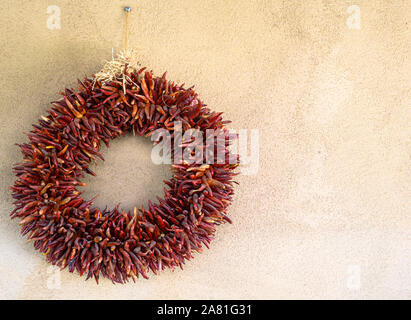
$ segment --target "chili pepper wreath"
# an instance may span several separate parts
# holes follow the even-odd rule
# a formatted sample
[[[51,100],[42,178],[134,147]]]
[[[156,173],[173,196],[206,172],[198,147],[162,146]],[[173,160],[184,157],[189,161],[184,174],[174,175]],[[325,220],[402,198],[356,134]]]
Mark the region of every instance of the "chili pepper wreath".
[[[185,261],[193,257],[194,250],[200,252],[204,244],[207,248],[215,232],[215,225],[231,221],[227,216],[227,208],[232,202],[234,169],[238,166],[238,154],[233,162],[229,147],[235,137],[228,133],[221,115],[206,108],[194,90],[166,80],[165,74],[161,77],[156,77],[144,68],[137,68],[129,55],[119,55],[94,76],[79,82],[79,90],[65,89],[61,100],[53,102],[47,116],[42,117],[29,134],[29,142],[20,145],[24,161],[15,165],[14,169],[17,179],[11,188],[15,206],[11,218],[20,218],[21,231],[47,259],[51,264],[92,277],[98,282],[100,275],[118,283],[124,283],[140,276],[147,278],[150,270],[155,274],[166,268],[182,267]],[[84,185],[81,181],[85,173],[94,175],[89,166],[97,157],[104,160],[99,150],[102,142],[109,146],[109,141],[129,132],[140,135],[149,136],[157,129],[166,129],[173,138],[175,121],[181,121],[183,133],[192,127],[205,133],[207,129],[213,129],[218,138],[224,139],[223,162],[206,164],[179,162],[170,165],[174,173],[172,180],[165,181],[164,198],[157,197],[158,201],[129,211],[121,210],[118,205],[112,210],[103,210],[93,206],[93,200],[84,200],[76,187]],[[183,144],[181,149],[189,148]]]

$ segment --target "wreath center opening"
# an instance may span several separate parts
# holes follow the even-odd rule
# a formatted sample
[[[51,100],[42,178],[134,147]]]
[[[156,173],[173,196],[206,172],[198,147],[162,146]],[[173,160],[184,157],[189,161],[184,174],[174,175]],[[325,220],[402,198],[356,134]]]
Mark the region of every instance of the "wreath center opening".
[[[163,180],[168,180],[173,177],[168,164],[164,164],[156,165],[151,159],[151,154],[153,145],[149,138],[134,136],[129,132],[126,135],[110,141],[110,149],[102,145],[101,152],[104,157],[105,161],[98,160],[97,164],[90,164],[90,169],[97,174],[95,176],[87,175],[81,180],[87,184],[85,187],[79,187],[79,191],[84,191],[83,195],[85,199],[90,199],[98,195],[93,204],[102,209],[106,207],[111,211],[118,203],[123,210],[132,210],[134,206],[146,205],[149,200],[156,203],[156,196],[162,196],[164,187]]]

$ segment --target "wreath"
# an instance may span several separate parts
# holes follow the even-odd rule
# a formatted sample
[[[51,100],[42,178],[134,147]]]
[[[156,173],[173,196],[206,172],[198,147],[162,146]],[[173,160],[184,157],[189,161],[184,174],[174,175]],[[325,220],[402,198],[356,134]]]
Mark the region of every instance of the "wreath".
[[[15,205],[11,218],[20,218],[21,231],[47,259],[52,264],[94,279],[98,282],[100,275],[118,283],[123,283],[141,276],[147,279],[150,270],[155,274],[166,268],[183,267],[184,261],[192,259],[194,251],[201,252],[203,245],[207,247],[215,234],[215,226],[225,222],[231,222],[227,214],[227,208],[232,202],[234,169],[238,166],[238,156],[231,153],[229,147],[235,138],[226,128],[221,113],[213,112],[202,103],[194,90],[166,80],[166,73],[161,77],[154,77],[151,71],[134,68],[128,58],[121,57],[107,64],[100,73],[79,82],[79,90],[65,89],[61,100],[53,102],[47,116],[43,116],[28,135],[30,142],[19,145],[24,161],[13,167],[17,178],[11,189]],[[94,175],[89,166],[99,158],[104,159],[99,150],[102,142],[109,146],[109,141],[129,132],[143,136],[152,136],[158,129],[165,130],[170,134],[173,178],[165,182],[164,196],[155,203],[148,201],[148,206],[127,211],[120,209],[118,205],[111,210],[93,207],[93,199],[85,200],[77,189],[86,173]],[[176,136],[175,121],[181,122],[182,133],[192,129],[202,131],[213,130],[215,136],[210,150],[210,144],[204,143],[202,156],[190,162],[185,159],[177,160],[174,155]],[[218,150],[218,141],[223,141],[222,147],[223,161],[216,161],[218,156],[213,155],[211,163],[206,163],[205,158]],[[182,152],[193,153],[191,141],[181,141]]]

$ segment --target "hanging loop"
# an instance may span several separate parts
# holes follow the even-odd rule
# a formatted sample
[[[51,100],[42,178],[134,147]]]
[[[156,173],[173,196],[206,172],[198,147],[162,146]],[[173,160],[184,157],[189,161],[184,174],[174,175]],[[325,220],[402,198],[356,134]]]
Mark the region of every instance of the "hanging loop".
[[[129,16],[131,11],[131,7],[126,6],[125,8],[124,6],[124,10],[126,13],[126,27],[125,44],[125,49],[126,51],[128,50],[128,46],[129,30]]]

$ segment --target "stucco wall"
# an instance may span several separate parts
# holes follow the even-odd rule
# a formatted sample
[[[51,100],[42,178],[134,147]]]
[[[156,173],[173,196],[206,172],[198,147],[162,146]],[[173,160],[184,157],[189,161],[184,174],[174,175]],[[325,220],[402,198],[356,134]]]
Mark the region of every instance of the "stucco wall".
[[[0,93],[1,101],[0,134],[0,298],[124,298],[128,299],[187,298],[411,298],[410,139],[410,1],[300,1],[190,0],[92,1],[72,0],[24,1],[2,1],[0,13],[1,61]],[[15,181],[10,167],[22,157],[14,144],[26,141],[24,134],[57,97],[62,88],[75,86],[77,78],[98,71],[113,49],[121,50],[124,31],[124,5],[132,5],[130,44],[136,48],[139,60],[159,74],[167,70],[169,79],[195,86],[202,99],[213,109],[223,111],[234,129],[259,129],[260,145],[258,174],[248,176],[240,175],[234,203],[229,212],[235,224],[220,226],[212,246],[186,265],[185,270],[167,271],[158,276],[121,286],[105,280],[99,285],[66,271],[59,273],[19,235],[18,223],[8,218],[13,203],[7,187]],[[156,167],[150,160],[150,143],[126,136],[105,152],[106,161],[95,168],[98,178],[88,178],[87,197],[99,193],[98,205],[113,207],[119,200],[125,207],[143,203],[161,193],[163,179],[170,175],[165,167]],[[47,8],[56,4],[61,10],[61,29],[51,30],[47,27]],[[346,11],[352,4],[359,6],[361,21],[360,29],[355,29],[349,17],[357,11]]]

